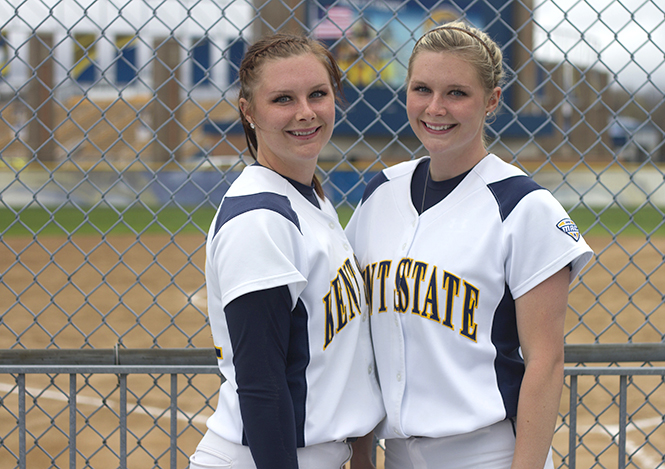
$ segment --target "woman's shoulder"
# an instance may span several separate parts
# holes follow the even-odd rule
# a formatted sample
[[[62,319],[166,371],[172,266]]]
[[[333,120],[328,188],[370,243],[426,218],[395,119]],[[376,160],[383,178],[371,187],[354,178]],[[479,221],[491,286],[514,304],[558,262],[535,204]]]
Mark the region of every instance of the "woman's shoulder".
[[[234,197],[266,192],[269,192],[281,195],[286,195],[288,182],[284,177],[267,168],[257,165],[252,165],[245,168],[233,182],[226,193],[225,197]]]
[[[422,158],[413,160],[404,161],[384,169],[372,177],[368,183],[364,191],[362,201],[364,202],[380,187],[387,183],[396,182],[404,178],[408,178],[409,184],[411,176],[415,169],[422,160]]]
[[[548,201],[552,198],[550,193],[519,168],[501,159],[495,155],[490,154],[477,165],[474,171],[481,179],[483,184],[497,203],[502,220],[506,219],[511,212],[528,196],[538,206],[543,209],[543,201]],[[530,194],[542,194],[545,198],[538,196],[534,199]]]
[[[288,182],[281,177],[275,178],[271,171],[258,167],[259,171],[254,171],[255,167],[247,167],[243,172],[233,183],[222,200],[215,222],[214,234],[218,232],[223,226],[242,215],[253,212],[250,220],[257,225],[266,222],[262,219],[267,217],[272,220],[270,224],[275,222],[274,215],[280,216],[275,220],[293,224],[300,231],[300,220],[287,194],[286,186]]]
[[[429,157],[422,157],[415,159],[401,162],[387,168],[382,171],[390,180],[394,180],[406,176],[410,176],[418,165],[423,162],[424,159],[429,159]]]
[[[483,178],[486,182],[490,183],[506,179],[517,176],[526,176],[528,177],[526,173],[516,166],[504,160],[492,153],[490,153],[478,163],[474,169],[475,172]]]

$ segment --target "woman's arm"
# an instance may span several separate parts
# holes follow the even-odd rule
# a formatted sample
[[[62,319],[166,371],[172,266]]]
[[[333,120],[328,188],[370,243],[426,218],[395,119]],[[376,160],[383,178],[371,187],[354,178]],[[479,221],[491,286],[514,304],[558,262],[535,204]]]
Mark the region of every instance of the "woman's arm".
[[[544,467],[555,429],[563,383],[564,355],[563,341],[565,316],[567,308],[570,270],[566,267],[520,297],[515,300],[518,332],[526,369],[520,390],[516,426],[516,443],[512,469],[532,469]]]
[[[258,469],[298,469],[296,449],[297,444],[295,415],[286,375],[286,360],[289,344],[291,308],[291,299],[288,287],[284,286],[250,293],[234,300],[224,309],[233,349],[233,358],[244,431],[244,435]]]

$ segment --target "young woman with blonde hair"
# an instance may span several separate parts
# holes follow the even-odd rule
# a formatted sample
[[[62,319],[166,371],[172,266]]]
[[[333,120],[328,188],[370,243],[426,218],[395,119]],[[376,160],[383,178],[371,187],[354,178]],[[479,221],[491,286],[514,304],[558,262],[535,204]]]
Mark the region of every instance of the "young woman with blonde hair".
[[[500,105],[503,70],[501,49],[484,32],[457,21],[430,30],[416,43],[408,65],[407,104],[408,122],[430,155],[387,168],[371,180],[346,230],[364,272],[371,308],[371,328],[379,379],[387,415],[376,433],[386,440],[386,469],[519,469],[553,468],[550,450],[563,382],[563,339],[568,287],[592,255],[576,226],[553,196],[518,169],[486,150],[483,127]]]

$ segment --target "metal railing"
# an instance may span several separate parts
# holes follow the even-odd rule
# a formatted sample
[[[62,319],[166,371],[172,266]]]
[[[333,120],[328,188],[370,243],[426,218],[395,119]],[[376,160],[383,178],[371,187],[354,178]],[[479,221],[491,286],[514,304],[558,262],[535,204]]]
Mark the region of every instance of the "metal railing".
[[[0,454],[4,452],[16,458],[15,468],[25,469],[31,467],[46,467],[38,463],[28,463],[29,455],[38,452],[49,452],[47,459],[51,460],[51,467],[75,469],[79,467],[149,467],[128,463],[128,458],[136,450],[128,447],[128,435],[136,435],[136,430],[148,432],[155,426],[161,435],[153,453],[166,462],[155,462],[154,467],[174,469],[184,466],[180,460],[187,455],[179,445],[178,421],[183,420],[182,389],[177,382],[184,377],[189,381],[196,375],[213,375],[218,386],[221,382],[214,351],[207,349],[160,349],[128,350],[116,348],[112,350],[6,350],[0,352],[0,374],[11,375],[15,380],[0,399],[0,413],[6,412],[16,417],[16,426],[12,429],[6,416],[2,419],[5,435],[0,441]],[[117,408],[113,416],[117,418],[117,423],[112,425],[117,432],[115,445],[104,440],[103,445],[109,449],[107,456],[113,460],[102,463],[93,462],[77,446],[82,428],[76,423],[81,417],[79,398],[83,396],[79,388],[80,376],[87,382],[92,375],[115,375],[117,379],[106,396],[100,400],[98,407],[109,407],[108,396],[115,395]],[[26,384],[26,376],[43,375],[51,377],[51,383],[60,375],[68,377],[68,388],[61,387],[55,392],[62,393],[61,402],[66,403],[55,413],[66,413],[69,419],[66,447],[68,458],[67,463],[56,462],[58,456],[66,450],[62,445],[53,452],[47,441],[38,441],[43,437],[30,432],[28,422],[34,413],[38,419],[45,406],[39,404],[40,399],[47,399],[48,388],[30,389]],[[168,405],[145,403],[160,400],[148,395],[139,398],[127,384],[130,375],[167,377],[168,388],[163,390],[168,399]],[[186,426],[194,428],[200,439],[202,420],[193,423],[193,419],[201,410],[211,410],[210,396],[200,394],[192,415],[184,415]],[[134,429],[128,423],[128,417],[132,412],[128,397],[135,396],[134,410],[151,415],[152,423],[141,423],[142,430]],[[7,405],[8,396],[16,394],[15,407],[10,410]],[[51,415],[53,429],[62,431],[62,427]],[[8,446],[9,436],[16,432],[13,446]],[[28,434],[35,438],[32,447],[27,446]],[[33,401],[32,411],[26,406],[30,397]],[[83,427],[90,426],[89,418],[84,418]],[[135,445],[141,447],[141,439],[137,437]],[[164,427],[160,420],[168,421],[168,427]],[[49,430],[40,433],[49,438]]]
[[[165,376],[169,382],[167,404],[156,412],[155,427],[161,417],[169,426],[162,429],[162,439],[151,452],[162,456],[153,464],[154,468],[173,469],[186,466],[186,456],[193,451],[196,438],[187,446],[178,441],[184,430],[178,427],[181,411],[182,389],[178,385],[179,376],[213,375],[220,378],[213,350],[164,349],[128,350],[117,349],[111,350],[49,351],[33,350],[0,352],[0,375],[7,374],[15,380],[13,388],[0,399],[0,411],[7,412],[7,397],[11,393],[18,395],[11,413],[16,417],[14,445],[8,448],[8,433],[2,440],[0,448],[16,460],[9,466],[24,469],[37,466],[27,462],[40,445],[36,437],[34,445],[28,445],[30,411],[27,404],[31,398],[36,406],[41,396],[33,395],[26,384],[26,375],[66,375],[69,387],[60,390],[67,402],[61,411],[67,414],[69,421],[66,447],[57,448],[60,454],[67,453],[68,457],[50,466],[58,469],[107,466],[92,465],[77,446],[81,430],[79,402],[79,376],[106,374],[117,376],[117,444],[109,467],[138,467],[128,462],[135,449],[128,445],[128,436],[136,433],[128,423],[128,415],[138,408],[145,409],[151,405],[140,401],[132,407],[127,397],[132,394],[128,386],[128,376],[133,375]],[[657,466],[640,466],[640,452],[655,452],[660,466],[665,457],[665,447],[653,443],[632,445],[632,451],[627,450],[627,434],[629,426],[643,432],[630,409],[628,391],[633,379],[644,376],[660,377],[660,386],[665,386],[665,367],[649,365],[665,361],[665,344],[602,344],[598,345],[567,345],[565,359],[569,365],[565,369],[569,409],[560,411],[560,421],[555,434],[555,455],[562,462],[556,467],[577,468],[591,467],[578,462],[578,450],[597,452],[594,464],[601,467],[653,469]],[[604,416],[602,423],[597,415],[587,430],[580,430],[580,406],[587,414],[586,401],[597,399],[597,392],[580,392],[579,379],[590,378],[596,382],[607,376],[616,377],[619,382],[618,392],[611,394],[611,407],[615,407],[611,424]],[[584,443],[594,425],[600,425],[606,432],[606,442]],[[194,408],[212,410],[209,397],[201,395]],[[597,362],[614,362],[614,366],[579,366]],[[610,388],[612,384],[606,381],[602,386],[603,392]],[[624,363],[650,364],[639,366],[619,366]],[[187,426],[193,425],[192,416],[186,416]],[[662,429],[665,424],[661,415],[661,422],[654,427]],[[198,436],[205,429],[199,424]],[[599,456],[612,462],[598,460]],[[615,453],[613,462],[610,453]]]
[[[665,466],[665,448],[661,439],[665,425],[662,408],[656,408],[648,422],[639,415],[646,400],[627,395],[630,386],[640,395],[638,377],[654,377],[652,395],[662,394],[665,384],[665,344],[595,344],[591,345],[567,345],[565,349],[565,359],[567,363],[577,365],[565,367],[566,385],[568,392],[568,410],[560,412],[561,423],[555,437],[567,432],[567,454],[557,453],[562,460],[561,467],[576,468],[605,467],[623,469],[627,467],[641,468]],[[644,438],[639,444],[631,445],[632,450],[628,451],[628,428],[641,433]],[[601,412],[591,412],[588,401],[606,400],[606,405]],[[640,421],[653,427],[652,432],[640,427]],[[585,380],[585,391],[580,391],[580,380]],[[578,450],[583,450],[582,462],[578,462]],[[559,439],[561,446],[555,450],[562,451],[565,439]],[[597,438],[594,442],[587,444],[584,439]],[[595,363],[612,364],[603,366],[588,366]],[[601,415],[612,414],[609,420]],[[601,377],[611,377],[603,382]],[[654,406],[663,405],[654,401]],[[648,441],[653,435],[653,442]]]

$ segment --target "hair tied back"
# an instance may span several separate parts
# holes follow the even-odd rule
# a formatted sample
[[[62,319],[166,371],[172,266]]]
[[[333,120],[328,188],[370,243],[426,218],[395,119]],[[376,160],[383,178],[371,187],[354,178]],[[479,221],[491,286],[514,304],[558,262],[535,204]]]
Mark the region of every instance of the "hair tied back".
[[[484,47],[488,54],[492,62],[492,66],[496,67],[494,56],[489,47],[480,37],[471,31],[459,27],[444,25],[432,29],[424,34],[416,43],[414,50],[423,38],[431,33],[435,31],[444,30],[454,30],[462,32],[474,38]]]

